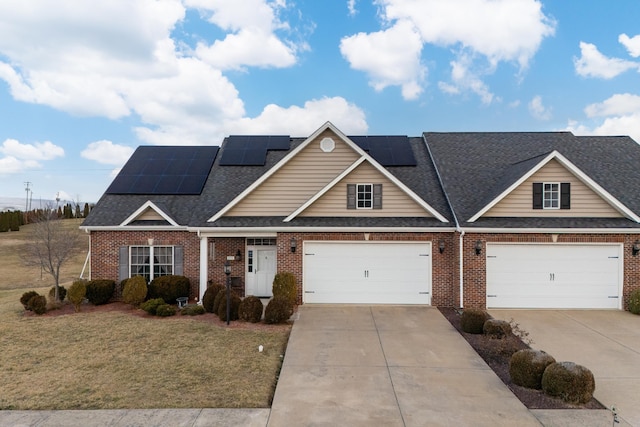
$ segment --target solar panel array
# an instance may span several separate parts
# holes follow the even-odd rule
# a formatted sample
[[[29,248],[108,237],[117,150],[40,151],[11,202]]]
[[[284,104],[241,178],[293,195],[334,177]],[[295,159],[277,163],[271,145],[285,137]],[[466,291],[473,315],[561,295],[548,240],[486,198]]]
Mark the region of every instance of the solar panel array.
[[[219,149],[219,147],[209,146],[141,146],[136,150],[106,191],[107,194],[142,194],[165,195],[196,195],[201,193]]]
[[[231,135],[226,140],[225,148],[222,153],[220,160],[220,166],[263,166],[266,161],[267,152],[270,150],[288,150],[290,147],[290,137],[286,135],[263,136],[259,135]]]
[[[349,136],[349,138],[361,148],[366,151],[379,163],[383,166],[416,166],[416,160],[408,137],[399,135],[395,136]]]

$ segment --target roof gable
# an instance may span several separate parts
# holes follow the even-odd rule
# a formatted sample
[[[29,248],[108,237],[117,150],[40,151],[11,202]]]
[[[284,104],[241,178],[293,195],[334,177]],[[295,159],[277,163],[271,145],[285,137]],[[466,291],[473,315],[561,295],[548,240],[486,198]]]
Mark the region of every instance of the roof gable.
[[[165,210],[161,209],[159,206],[148,200],[120,224],[120,226],[124,226],[131,225],[137,221],[154,221],[152,222],[160,221],[165,223],[155,224],[156,225],[164,225],[179,226]]]

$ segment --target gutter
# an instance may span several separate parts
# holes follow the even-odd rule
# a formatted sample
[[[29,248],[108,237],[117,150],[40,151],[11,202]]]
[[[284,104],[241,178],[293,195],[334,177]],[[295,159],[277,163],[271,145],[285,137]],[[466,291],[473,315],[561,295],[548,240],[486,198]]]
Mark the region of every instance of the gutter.
[[[425,146],[428,152],[442,190],[454,220],[455,224],[455,231],[459,233],[459,304],[460,308],[464,308],[464,278],[463,267],[464,263],[463,261],[464,257],[463,246],[465,232],[461,227],[450,199],[443,182],[441,175],[435,162],[431,151],[426,139],[424,132],[422,132],[422,138]]]

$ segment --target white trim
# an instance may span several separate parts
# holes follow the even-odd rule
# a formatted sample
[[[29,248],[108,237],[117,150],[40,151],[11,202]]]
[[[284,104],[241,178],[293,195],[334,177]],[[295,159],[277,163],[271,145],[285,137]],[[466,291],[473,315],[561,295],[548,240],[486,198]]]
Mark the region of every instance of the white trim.
[[[208,275],[208,256],[209,258],[208,249],[208,240],[207,236],[199,235],[200,241],[199,248],[200,246],[199,255],[199,291],[198,293],[199,297],[199,301],[202,302],[203,297],[207,287]]]
[[[373,187],[373,183],[356,183],[356,195],[355,193],[356,210],[373,210],[373,200],[374,194]],[[370,188],[370,192],[371,196],[370,201],[370,205],[369,207],[363,206],[364,207],[359,207],[358,205],[360,201],[358,197],[359,192],[358,187],[360,186],[364,187],[369,186]],[[364,191],[363,190],[362,194],[366,194],[368,192]],[[364,204],[367,200],[361,200]]]
[[[275,227],[227,227],[205,228],[191,228],[187,231],[196,232],[200,232],[202,236],[213,237],[261,237],[269,237],[269,233],[290,233],[299,232],[316,233],[328,232],[369,233],[383,232],[408,233],[432,233],[436,232],[443,233],[447,232],[450,233],[455,231],[456,229],[452,227],[296,227],[279,226]]]
[[[120,226],[127,226],[131,222],[135,221],[142,213],[148,209],[152,209],[154,211],[173,226],[176,227],[180,226],[168,215],[164,212],[156,205],[150,200],[148,200],[139,208],[132,214],[121,223]]]
[[[481,227],[477,228],[462,228],[465,232],[470,234],[475,233],[488,233],[501,234],[505,233],[522,234],[530,234],[534,233],[539,234],[640,234],[640,228],[622,228],[607,228],[603,229],[599,228],[548,228],[544,229],[536,228],[492,228]]]
[[[127,226],[79,226],[80,229],[88,232],[95,231],[190,231],[188,226],[138,226],[131,225]]]
[[[561,210],[561,182],[542,182],[543,189],[542,190],[542,210]],[[545,198],[546,193],[551,194],[556,193],[557,197],[558,198],[554,200],[557,202],[557,206],[546,207],[545,204],[546,199]],[[546,185],[557,186],[557,190],[555,192],[554,190],[546,191],[545,188]],[[548,199],[553,203],[554,199]]]
[[[628,208],[609,193],[562,155],[558,151],[554,150],[540,162],[528,171],[525,175],[515,182],[483,208],[469,219],[468,222],[474,222],[504,198],[527,179],[552,160],[555,159],[571,172],[581,181],[619,212],[629,219],[634,221],[640,224],[640,217]]]

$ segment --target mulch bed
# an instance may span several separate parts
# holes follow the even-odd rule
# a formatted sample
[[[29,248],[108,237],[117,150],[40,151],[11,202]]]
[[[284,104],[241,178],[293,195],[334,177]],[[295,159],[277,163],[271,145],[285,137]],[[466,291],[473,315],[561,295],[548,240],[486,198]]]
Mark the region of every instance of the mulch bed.
[[[606,409],[603,405],[593,397],[586,405],[573,405],[556,398],[550,397],[540,390],[531,389],[516,385],[511,380],[509,372],[509,362],[511,355],[517,350],[530,348],[516,334],[499,340],[490,338],[482,334],[470,334],[462,331],[460,323],[460,310],[453,308],[439,308],[442,314],[481,357],[503,382],[528,409]]]

